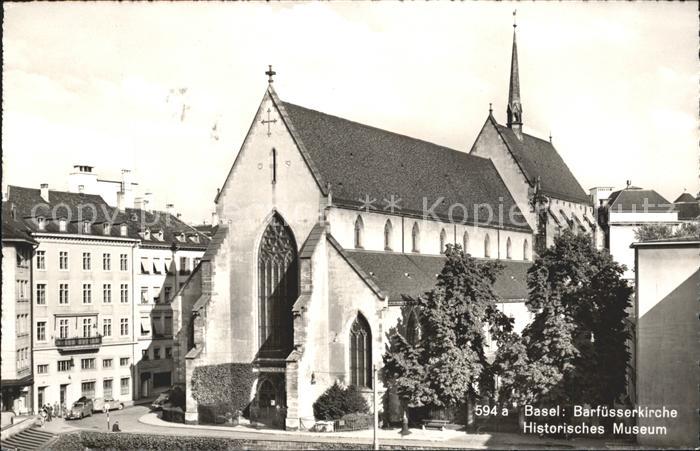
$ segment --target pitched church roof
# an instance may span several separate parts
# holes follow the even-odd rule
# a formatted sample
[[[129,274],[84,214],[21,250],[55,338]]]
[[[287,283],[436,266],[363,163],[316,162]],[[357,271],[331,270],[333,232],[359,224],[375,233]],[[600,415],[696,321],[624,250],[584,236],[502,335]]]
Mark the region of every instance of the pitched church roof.
[[[299,140],[321,187],[329,184],[335,204],[353,207],[361,206],[364,198],[377,199],[372,206],[381,212],[385,201],[393,195],[400,198],[398,213],[423,214],[425,204],[430,208],[441,198],[445,199],[433,209],[437,216],[447,219],[450,206],[459,203],[466,207],[467,217],[463,218],[464,208],[454,208],[452,220],[459,221],[498,224],[498,218],[491,218],[484,207],[480,207],[478,219],[474,214],[474,205],[488,204],[496,214],[501,204],[505,213],[513,208],[513,218],[504,214],[502,225],[525,230],[530,230],[520,210],[490,160],[417,139],[348,120],[286,102],[280,102],[285,120],[291,123],[295,140]],[[274,100],[274,91],[270,89]]]
[[[657,192],[653,190],[634,187],[630,187],[625,189],[613,192],[609,197],[608,202],[608,208],[614,212],[672,212],[672,204]]]
[[[429,291],[435,287],[437,275],[442,271],[445,260],[444,256],[361,251],[345,249],[345,253],[356,263],[389,300],[394,302],[402,300],[402,295],[417,296]],[[520,301],[527,298],[527,271],[531,266],[533,262],[525,261],[499,260],[504,266],[503,271],[498,275],[494,288],[499,297],[505,301]]]
[[[563,200],[589,204],[590,199],[551,142],[520,132],[520,138],[513,129],[499,124],[490,115],[491,120],[528,181],[533,187],[536,183],[539,176],[540,182],[540,188],[544,194]]]
[[[36,242],[31,236],[28,228],[22,221],[17,218],[16,207],[10,202],[2,202],[2,241],[7,242],[22,242],[30,244],[35,244]]]
[[[686,192],[684,192],[673,202],[676,203],[686,203],[684,202],[696,203],[697,201],[690,193]]]

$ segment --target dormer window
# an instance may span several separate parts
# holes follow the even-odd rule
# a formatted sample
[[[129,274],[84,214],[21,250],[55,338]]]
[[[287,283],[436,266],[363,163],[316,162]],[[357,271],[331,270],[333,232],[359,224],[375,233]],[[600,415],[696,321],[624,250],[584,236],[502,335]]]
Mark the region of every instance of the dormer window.
[[[151,238],[151,233],[149,229],[145,229],[143,233],[143,238],[147,240],[150,240]]]
[[[163,231],[161,230],[155,234],[156,239],[160,241],[163,241]]]
[[[67,222],[65,218],[61,218],[60,220],[59,218],[59,231],[64,232],[66,231],[67,227]]]
[[[191,236],[191,238],[192,242],[197,243],[199,243],[199,236],[195,234]]]
[[[127,225],[125,224],[121,224],[120,227],[120,235],[123,236],[127,236]]]
[[[37,217],[37,225],[39,230],[45,230],[46,223],[44,217]]]
[[[110,233],[110,224],[108,223],[104,223],[103,226],[103,234],[105,235],[109,235]]]
[[[91,230],[90,227],[90,222],[88,221],[83,221],[82,226],[82,232],[88,234],[89,234]]]
[[[181,234],[177,235],[177,240],[181,242],[184,242],[185,240],[185,234],[183,233],[179,233]]]

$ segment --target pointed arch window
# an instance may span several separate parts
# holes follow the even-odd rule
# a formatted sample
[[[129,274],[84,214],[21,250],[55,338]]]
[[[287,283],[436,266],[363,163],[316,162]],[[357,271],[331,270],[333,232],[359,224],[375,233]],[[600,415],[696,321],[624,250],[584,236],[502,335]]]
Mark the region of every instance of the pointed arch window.
[[[463,235],[463,251],[466,255],[468,253],[469,249],[469,235],[467,231],[465,231]]]
[[[412,310],[410,313],[406,322],[406,335],[405,337],[407,342],[412,345],[415,345],[420,342],[421,334],[420,324],[419,324],[416,313]]]
[[[359,387],[372,388],[372,340],[370,327],[363,315],[358,313],[356,318],[351,327],[350,334],[350,383]]]
[[[419,252],[420,238],[420,233],[418,224],[417,222],[413,224],[412,233],[412,252]]]
[[[363,231],[364,225],[361,216],[358,216],[355,222],[354,227],[354,247],[359,249],[363,248]]]
[[[445,229],[443,228],[440,233],[440,253],[443,254],[446,252],[446,239],[447,241]]]
[[[491,256],[490,253],[490,239],[489,234],[486,234],[484,241],[484,257],[488,258]]]
[[[393,228],[392,224],[390,220],[387,220],[385,224],[384,231],[384,249],[388,251],[392,250],[391,244],[392,240]]]
[[[258,320],[260,356],[271,357],[286,357],[293,344],[293,331],[292,306],[298,296],[298,265],[296,241],[291,230],[279,215],[275,214],[264,232],[260,245],[258,261]]]
[[[509,236],[506,241],[506,258],[508,259],[512,259],[512,244],[511,239]]]
[[[523,259],[525,260],[529,260],[530,258],[530,254],[529,243],[527,239],[525,239],[523,245]]]

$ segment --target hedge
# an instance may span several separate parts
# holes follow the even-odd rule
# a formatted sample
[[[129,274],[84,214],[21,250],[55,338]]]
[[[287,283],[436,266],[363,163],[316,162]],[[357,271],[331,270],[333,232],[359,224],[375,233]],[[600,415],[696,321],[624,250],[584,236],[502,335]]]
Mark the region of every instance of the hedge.
[[[315,450],[372,449],[369,444],[319,442],[273,441],[242,439],[234,439],[223,437],[136,434],[130,433],[111,433],[86,431],[61,434],[57,440],[49,445],[51,450],[67,451],[80,450],[87,448],[94,450],[153,450],[157,451],[186,450],[222,450],[255,449],[300,449]],[[416,447],[404,446],[396,446],[386,447],[381,448],[400,449],[417,449]]]
[[[199,421],[203,423],[214,423],[220,421],[220,417],[235,416],[237,412],[245,412],[250,402],[250,397],[257,375],[253,371],[253,364],[241,363],[229,363],[225,364],[201,366],[194,369],[191,382],[192,396],[198,403]]]
[[[340,419],[345,415],[355,413],[369,413],[369,407],[366,401],[356,386],[351,386],[343,388],[336,381],[332,386],[327,389],[317,400],[313,405],[314,417],[321,420],[333,420]]]

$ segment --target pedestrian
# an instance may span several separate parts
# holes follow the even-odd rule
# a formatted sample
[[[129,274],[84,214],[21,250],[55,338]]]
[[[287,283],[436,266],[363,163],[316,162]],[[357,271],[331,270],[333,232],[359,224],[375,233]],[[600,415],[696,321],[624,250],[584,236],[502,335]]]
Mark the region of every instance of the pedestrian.
[[[50,423],[52,421],[53,413],[53,409],[50,403],[47,406],[47,414],[48,414],[47,419]]]
[[[67,410],[65,402],[64,401],[61,405],[61,412],[63,417],[67,417]]]
[[[47,414],[45,408],[42,406],[40,409],[39,413],[41,421],[41,427],[45,427],[44,426],[46,419]]]
[[[54,416],[59,417],[61,416],[61,412],[60,412],[58,403],[56,402],[55,401],[53,408],[53,410]]]
[[[112,432],[121,432],[121,430],[119,426],[119,422],[117,421],[116,420],[112,428]]]

